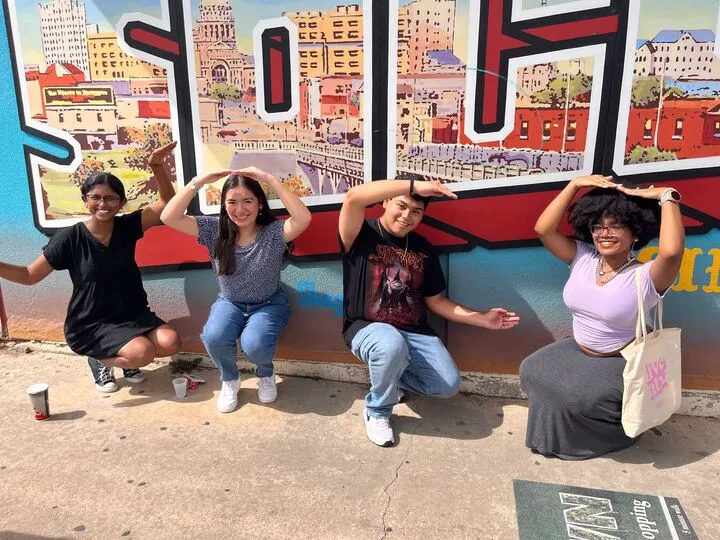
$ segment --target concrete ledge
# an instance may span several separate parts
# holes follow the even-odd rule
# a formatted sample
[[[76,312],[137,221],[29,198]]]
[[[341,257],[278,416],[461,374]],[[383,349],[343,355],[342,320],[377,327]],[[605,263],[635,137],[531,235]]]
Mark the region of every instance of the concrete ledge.
[[[367,369],[360,364],[333,363],[278,359],[274,359],[276,374],[288,376],[314,378],[352,383],[369,384]],[[527,399],[526,395],[521,387],[518,375],[485,374],[473,372],[461,372],[462,379],[461,392],[486,396],[516,399]],[[683,400],[678,414],[690,416],[720,418],[720,392],[705,390],[683,390]],[[75,355],[65,343],[38,341],[4,341],[7,348],[31,349],[27,352],[42,352]],[[196,353],[179,353],[175,358],[185,360],[201,358],[200,366],[206,369],[217,369],[207,355]],[[253,373],[253,365],[239,356],[239,370],[244,373]],[[156,361],[170,363],[170,358]]]

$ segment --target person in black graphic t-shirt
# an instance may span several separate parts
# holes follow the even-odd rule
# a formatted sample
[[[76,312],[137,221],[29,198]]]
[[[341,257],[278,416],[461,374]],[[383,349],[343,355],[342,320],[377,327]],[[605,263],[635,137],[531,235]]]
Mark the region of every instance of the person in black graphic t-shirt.
[[[389,417],[402,391],[447,398],[457,394],[460,384],[459,372],[450,354],[427,322],[427,308],[448,320],[495,330],[511,329],[519,323],[519,317],[501,308],[480,312],[458,305],[441,294],[446,287],[445,279],[437,256],[431,244],[413,231],[419,225],[431,196],[457,197],[439,181],[384,180],[353,187],[345,197],[339,219],[339,242],[343,255],[344,309],[343,336],[349,349],[369,367],[371,387],[365,399],[364,421],[369,439],[379,446],[389,446],[395,443]],[[365,207],[383,201],[384,213],[379,219],[365,220]]]

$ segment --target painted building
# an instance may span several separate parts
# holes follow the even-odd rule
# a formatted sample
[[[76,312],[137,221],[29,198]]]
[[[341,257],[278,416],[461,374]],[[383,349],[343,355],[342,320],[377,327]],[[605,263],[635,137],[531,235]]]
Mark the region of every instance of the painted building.
[[[50,64],[44,72],[33,70],[26,70],[25,74],[31,107],[32,117],[45,118],[45,103],[44,88],[75,86],[85,82],[85,75],[80,69],[71,64],[66,63],[64,64]]]
[[[72,134],[80,143],[82,148],[91,149],[110,149],[117,141],[117,129],[118,109],[114,94],[111,87],[46,87],[43,93],[48,124]]]
[[[639,40],[637,46],[635,53],[634,74],[641,77],[652,76],[655,74],[655,65],[653,60],[656,50],[655,46],[651,41],[645,40]]]
[[[53,0],[49,3],[42,3],[38,4],[40,15],[40,24],[43,55],[46,65],[57,63],[69,63],[75,65],[85,74],[86,78],[90,78],[90,68],[87,47],[87,31],[86,8],[84,2],[77,0]]]
[[[324,11],[309,10],[305,11],[290,11],[282,13],[297,25],[298,31],[300,76],[304,78],[328,75],[362,75],[363,57],[363,21],[362,10],[359,4],[348,5],[338,5],[335,9]]]
[[[166,70],[128,55],[119,47],[117,37],[114,32],[88,34],[87,46],[90,68],[90,78],[94,81],[107,81],[123,79],[148,78],[161,78],[166,76]]]
[[[453,46],[456,7],[455,0],[416,0],[399,8],[399,29],[403,30],[399,36],[398,49],[407,50],[407,65],[404,60],[402,66],[406,65],[409,73],[421,73],[427,63],[426,58],[427,51],[452,50]]]
[[[626,149],[626,153],[636,146],[648,148],[656,146],[663,151],[675,153],[679,158],[696,157],[712,157],[720,154],[720,98],[716,99],[681,99],[665,100],[658,119],[658,108],[631,108]]]
[[[662,30],[652,40],[652,44],[655,50],[652,54],[654,68],[653,75],[659,75],[664,73],[666,77],[683,80],[711,80],[720,79],[720,61],[715,54],[715,34],[710,30]]]
[[[254,70],[251,58],[241,53],[237,50],[234,12],[229,0],[201,0],[199,8],[200,16],[193,31],[193,41],[195,49],[197,85],[200,93],[207,94],[214,85],[222,83],[233,85],[243,91],[250,87],[254,86]]]

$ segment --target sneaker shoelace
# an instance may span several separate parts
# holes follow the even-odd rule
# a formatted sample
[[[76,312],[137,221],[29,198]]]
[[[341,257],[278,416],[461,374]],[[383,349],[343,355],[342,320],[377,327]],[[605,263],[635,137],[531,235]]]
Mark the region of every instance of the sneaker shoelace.
[[[263,377],[265,378],[260,378],[259,382],[259,386],[261,389],[265,389],[269,390],[272,389],[273,383],[272,385],[272,381],[270,377]]]
[[[98,375],[98,379],[97,384],[103,385],[110,382],[114,382],[114,378],[113,369],[111,366],[103,366],[99,371]]]
[[[142,372],[138,369],[136,368],[133,368],[129,369],[125,369],[123,374],[127,377],[132,377],[136,376]]]

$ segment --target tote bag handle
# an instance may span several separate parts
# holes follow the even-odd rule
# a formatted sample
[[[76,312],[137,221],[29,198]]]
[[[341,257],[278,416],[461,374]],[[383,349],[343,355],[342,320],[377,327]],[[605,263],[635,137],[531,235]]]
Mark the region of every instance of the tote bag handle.
[[[636,268],[635,277],[635,281],[637,293],[638,314],[636,326],[636,341],[638,343],[647,338],[647,329],[645,321],[645,314],[642,290],[642,282],[641,273],[642,267]],[[663,300],[661,297],[653,314],[653,331],[659,330],[663,330]]]

